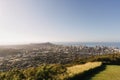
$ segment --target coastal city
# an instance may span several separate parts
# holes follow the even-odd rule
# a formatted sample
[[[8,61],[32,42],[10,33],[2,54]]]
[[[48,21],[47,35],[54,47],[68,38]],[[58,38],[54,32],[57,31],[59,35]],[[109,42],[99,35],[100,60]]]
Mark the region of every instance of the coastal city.
[[[42,64],[69,64],[71,62],[85,58],[87,59],[88,58],[91,56],[100,55],[108,54],[113,53],[111,54],[120,52],[119,48],[110,47],[102,46],[89,47],[87,46],[72,46],[58,45],[51,43],[47,42],[49,43],[33,44],[24,45],[12,46],[7,46],[3,48],[0,49],[0,53],[2,54],[4,51],[4,55],[1,55],[0,59],[0,71],[5,71],[9,70],[13,68],[17,68],[21,69],[31,67],[36,67]],[[7,53],[8,51],[10,53]],[[7,52],[6,51],[7,49]]]

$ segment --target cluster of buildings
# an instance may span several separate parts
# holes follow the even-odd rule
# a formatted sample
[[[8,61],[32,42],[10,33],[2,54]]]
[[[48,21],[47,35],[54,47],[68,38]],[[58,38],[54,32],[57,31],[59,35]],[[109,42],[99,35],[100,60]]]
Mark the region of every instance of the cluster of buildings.
[[[38,47],[38,45],[36,49],[36,47],[30,48],[25,48],[17,49],[19,52],[13,55],[6,56],[4,57],[0,57],[0,71],[4,71],[9,70],[15,68],[21,68],[19,69],[23,68],[34,67],[38,66],[42,64],[68,64],[76,60],[77,59],[88,58],[89,56],[106,54],[117,53],[119,52],[119,49],[110,47],[100,46],[93,47],[81,46],[71,46],[55,45],[46,45],[43,47]]]

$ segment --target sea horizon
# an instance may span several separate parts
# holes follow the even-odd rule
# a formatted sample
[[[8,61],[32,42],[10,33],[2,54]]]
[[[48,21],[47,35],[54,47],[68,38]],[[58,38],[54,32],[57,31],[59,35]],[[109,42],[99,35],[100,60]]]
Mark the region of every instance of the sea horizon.
[[[120,42],[53,42],[56,44],[65,45],[72,46],[70,45],[77,46],[86,46],[90,47],[101,46],[111,47],[120,48]]]

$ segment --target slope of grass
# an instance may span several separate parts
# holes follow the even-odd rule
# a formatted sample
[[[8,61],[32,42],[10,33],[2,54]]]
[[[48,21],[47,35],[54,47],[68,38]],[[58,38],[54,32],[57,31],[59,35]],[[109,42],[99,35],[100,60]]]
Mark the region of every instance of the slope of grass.
[[[77,75],[81,74],[89,70],[93,69],[102,65],[102,63],[100,62],[88,62],[88,63],[81,65],[77,65],[70,67],[67,68],[68,77],[72,78],[73,77]]]
[[[90,79],[91,80],[120,80],[120,66],[114,65],[107,65],[105,70],[101,72],[100,73],[95,75],[95,76]]]

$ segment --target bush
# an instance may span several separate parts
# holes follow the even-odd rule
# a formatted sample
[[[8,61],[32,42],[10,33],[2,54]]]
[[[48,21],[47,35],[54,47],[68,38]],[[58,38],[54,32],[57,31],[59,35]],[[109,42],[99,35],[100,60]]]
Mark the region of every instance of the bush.
[[[64,78],[62,76],[66,74],[66,70],[67,70],[64,66],[56,64],[52,64],[50,65],[42,65],[38,67],[35,68],[31,67],[33,68],[29,68],[21,70],[15,69],[5,72],[1,72],[0,75],[0,80],[61,80]]]

